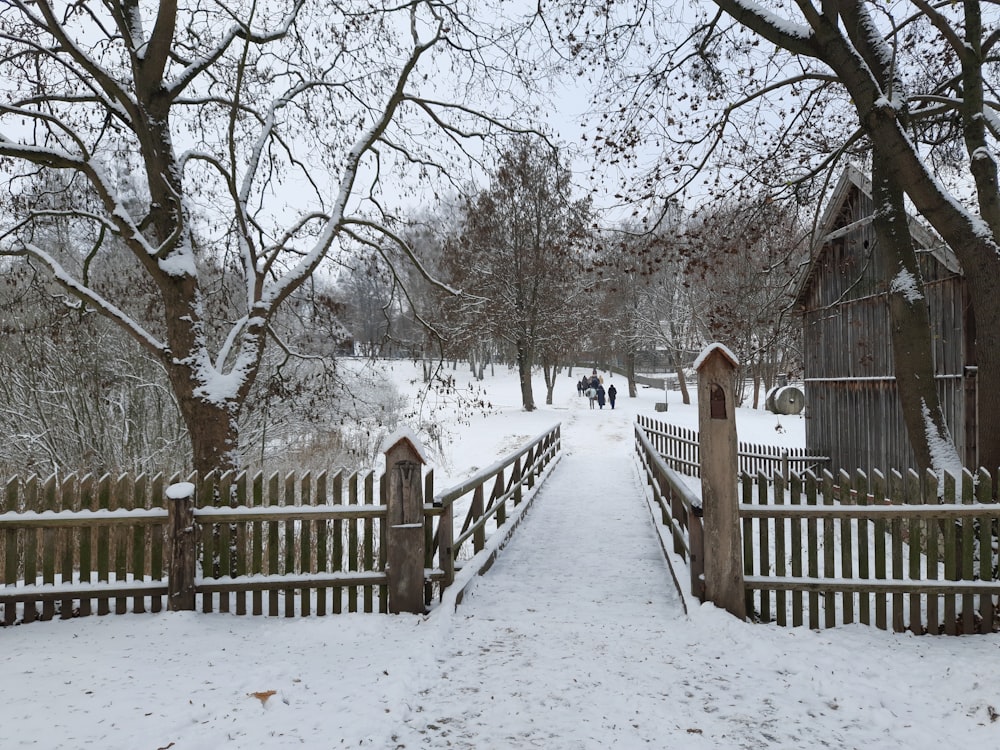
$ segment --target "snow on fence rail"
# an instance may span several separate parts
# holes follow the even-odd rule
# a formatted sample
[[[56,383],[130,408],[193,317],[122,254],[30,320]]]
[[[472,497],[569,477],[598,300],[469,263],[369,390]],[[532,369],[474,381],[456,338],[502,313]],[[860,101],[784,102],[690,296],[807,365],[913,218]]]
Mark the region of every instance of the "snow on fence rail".
[[[389,612],[387,482],[373,474],[250,474],[243,472],[205,476],[82,476],[11,478],[0,497],[0,625],[99,614],[187,609],[287,617],[358,612]],[[433,470],[422,474],[421,519],[426,550],[421,552],[417,575],[423,577],[423,603],[428,604],[454,579],[454,571],[483,548],[488,537],[503,526],[508,515],[558,454],[561,435],[557,426],[469,480],[425,503],[433,494]],[[471,501],[461,529],[451,527],[455,503],[471,492]],[[492,481],[494,487],[486,501],[483,487]]]
[[[1000,504],[994,503],[992,475],[982,468],[975,476],[966,469],[959,482],[947,474],[941,484],[931,471],[922,477],[915,472],[883,474],[814,473],[744,473],[734,478],[743,494],[738,508],[743,554],[743,579],[747,613],[757,621],[815,628],[858,622],[896,631],[937,634],[979,633],[1000,630]],[[636,450],[663,524],[673,538],[673,550],[687,566],[691,596],[705,602],[704,557],[713,551],[702,547],[702,501],[673,470],[654,441],[663,431],[646,432],[647,419],[636,420]],[[672,570],[676,581],[684,577],[684,570]]]
[[[859,622],[883,629],[936,634],[992,632],[1000,628],[996,603],[1000,592],[996,556],[1000,506],[993,501],[990,474],[981,469],[976,477],[966,470],[959,485],[949,474],[941,487],[932,471],[921,479],[916,472],[892,472],[888,478],[875,471],[870,481],[863,472],[793,475],[787,483],[782,476],[741,476],[742,500],[739,509],[742,526],[747,610],[763,621],[817,628]]]
[[[689,476],[700,477],[701,468],[698,431],[655,420],[645,415],[639,415],[637,419],[657,451],[664,459],[669,467]],[[829,457],[809,455],[805,448],[781,448],[764,444],[749,443],[740,441],[736,447],[740,470],[749,474],[761,472],[770,475],[778,473],[787,478],[791,472],[801,472],[808,469],[816,469],[829,462]]]

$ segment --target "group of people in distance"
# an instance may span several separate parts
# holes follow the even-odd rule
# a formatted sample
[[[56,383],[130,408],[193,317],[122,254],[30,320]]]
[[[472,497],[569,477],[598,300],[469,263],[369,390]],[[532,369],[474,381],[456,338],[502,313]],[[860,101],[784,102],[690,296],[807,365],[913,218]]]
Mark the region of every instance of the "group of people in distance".
[[[581,396],[586,396],[589,400],[590,409],[594,409],[595,401],[602,410],[606,401],[610,404],[611,409],[615,409],[615,404],[617,393],[617,389],[611,383],[606,391],[603,385],[603,378],[598,376],[596,369],[594,369],[591,376],[584,376],[577,384],[578,394]]]

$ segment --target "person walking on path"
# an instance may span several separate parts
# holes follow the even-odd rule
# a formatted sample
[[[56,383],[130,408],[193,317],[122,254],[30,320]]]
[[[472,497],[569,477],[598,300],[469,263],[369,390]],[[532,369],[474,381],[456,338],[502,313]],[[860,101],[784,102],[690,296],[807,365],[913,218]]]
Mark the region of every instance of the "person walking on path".
[[[585,392],[585,394],[588,398],[590,407],[593,410],[595,401],[597,397],[597,390],[592,387],[588,387]]]
[[[596,395],[600,410],[604,408],[605,402],[605,390],[603,385],[599,384],[596,388]]]
[[[617,390],[613,384],[610,384],[607,393],[608,399],[611,409],[615,409],[616,394],[617,396]]]

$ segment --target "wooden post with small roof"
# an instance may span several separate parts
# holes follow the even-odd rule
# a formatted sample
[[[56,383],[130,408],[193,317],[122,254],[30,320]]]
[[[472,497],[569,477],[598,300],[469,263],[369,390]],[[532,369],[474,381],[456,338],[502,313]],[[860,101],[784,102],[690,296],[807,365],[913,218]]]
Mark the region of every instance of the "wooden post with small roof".
[[[738,361],[729,349],[721,344],[712,344],[705,349],[694,364],[698,375],[699,434],[704,537],[705,598],[743,620],[746,616],[741,538],[738,508],[738,466],[735,418],[735,378]]]
[[[427,463],[419,439],[405,428],[396,432],[386,440],[384,448],[388,488],[386,496],[387,512],[387,573],[388,610],[393,613],[421,613],[425,612],[424,588],[425,538],[424,534],[422,466]]]

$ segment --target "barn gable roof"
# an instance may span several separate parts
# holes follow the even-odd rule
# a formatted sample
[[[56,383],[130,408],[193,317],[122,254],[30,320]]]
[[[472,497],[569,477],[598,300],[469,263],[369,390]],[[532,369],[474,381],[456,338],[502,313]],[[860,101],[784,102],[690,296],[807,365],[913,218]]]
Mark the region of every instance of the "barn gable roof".
[[[854,165],[848,165],[841,174],[816,230],[806,271],[801,277],[794,294],[795,306],[800,308],[804,306],[807,294],[822,264],[821,260],[831,240],[846,234],[872,222],[874,217],[869,215],[853,221],[848,220],[852,196],[860,194],[871,198],[872,187],[870,178]],[[917,246],[917,251],[930,253],[939,263],[953,273],[962,273],[954,252],[913,216],[908,216],[911,234]]]

